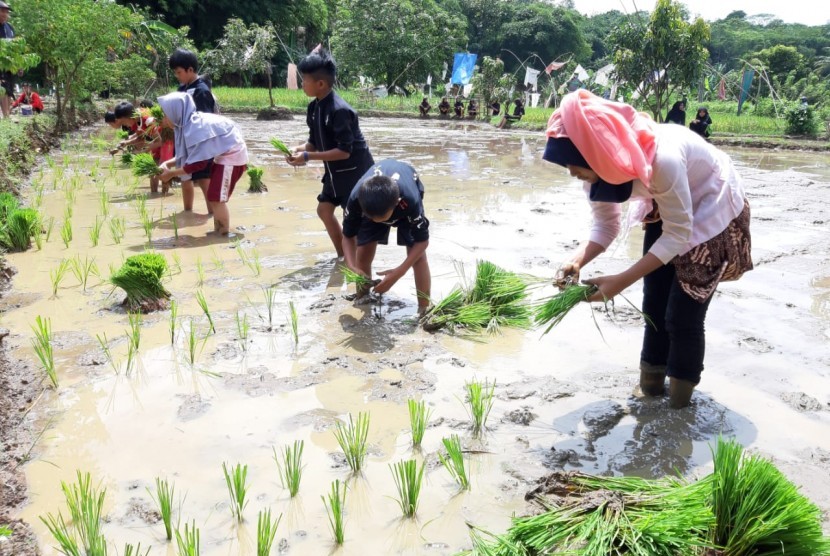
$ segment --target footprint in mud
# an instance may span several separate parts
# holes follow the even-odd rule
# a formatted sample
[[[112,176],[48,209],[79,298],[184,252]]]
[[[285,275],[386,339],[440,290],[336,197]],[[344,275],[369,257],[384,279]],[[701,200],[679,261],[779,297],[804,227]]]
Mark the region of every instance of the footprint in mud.
[[[739,346],[757,354],[768,353],[774,350],[773,346],[764,340],[760,338],[749,336],[751,337],[742,338],[737,341]]]
[[[177,417],[182,421],[191,421],[203,415],[210,409],[211,405],[209,401],[203,399],[201,395],[197,394],[190,395],[181,395],[182,402],[177,411]]]
[[[788,392],[780,395],[781,400],[794,409],[799,412],[806,412],[821,411],[827,408],[818,400],[810,396],[803,392]]]

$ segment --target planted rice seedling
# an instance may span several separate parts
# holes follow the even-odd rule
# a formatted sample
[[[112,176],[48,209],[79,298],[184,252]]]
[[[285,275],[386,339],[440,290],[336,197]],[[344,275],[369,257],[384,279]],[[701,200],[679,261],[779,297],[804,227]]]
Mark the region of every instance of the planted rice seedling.
[[[119,369],[115,362],[110,349],[108,340],[105,331],[102,335],[96,334],[96,338],[108,362],[112,367],[116,374],[119,374]]]
[[[108,192],[103,188],[99,193],[99,205],[101,212],[104,219],[109,215],[109,206],[110,200]]]
[[[148,177],[155,176],[162,173],[162,169],[156,163],[151,154],[147,153],[140,153],[134,155],[131,162],[133,175],[137,177]]]
[[[71,261],[67,259],[62,259],[57,268],[49,272],[52,286],[53,297],[57,297],[57,292],[64,278],[71,267]]]
[[[88,280],[90,275],[98,275],[99,271],[94,258],[90,259],[86,254],[83,261],[82,261],[79,254],[77,254],[71,261],[71,269],[76,278],[82,286],[84,292],[86,291]]]
[[[211,255],[213,264],[215,270],[220,271],[224,271],[225,267],[225,263],[221,257],[214,248],[211,248]]]
[[[103,218],[96,216],[93,226],[90,228],[89,235],[91,243],[93,247],[97,247],[99,243],[101,230],[105,219],[105,217]]]
[[[51,320],[48,318],[43,318],[37,315],[35,325],[31,327],[35,335],[31,342],[35,352],[53,388],[57,389],[58,385],[58,380],[55,367],[53,350],[52,345],[52,337]]]
[[[209,333],[215,333],[216,331],[214,323],[205,297],[202,291],[200,290],[196,292],[196,299],[198,304],[206,316],[208,320],[210,328]]]
[[[86,556],[79,545],[78,541],[75,537],[74,530],[69,527],[61,513],[56,516],[48,512],[45,516],[40,516],[40,519],[48,529],[50,534],[58,544],[57,548],[64,556]]]
[[[147,490],[156,505],[164,525],[167,539],[169,541],[173,539],[172,515],[175,490],[175,486],[165,479],[161,479],[157,477],[155,481],[156,488],[154,492]]]
[[[369,413],[360,412],[355,422],[350,413],[348,425],[338,421],[334,433],[338,443],[345,455],[347,462],[354,473],[358,472],[362,469],[365,459],[369,425]]]
[[[191,317],[189,324],[187,343],[189,361],[190,365],[195,365],[197,357],[207,340],[207,335],[200,339],[198,334],[192,318]]]
[[[264,173],[264,169],[257,167],[251,167],[246,171],[250,181],[249,185],[248,192],[253,193],[259,193],[266,192],[267,188],[263,182],[262,177]]]
[[[124,552],[123,556],[148,556],[150,552],[151,548],[147,548],[146,550],[142,552],[141,544],[133,545],[129,543],[125,545]]]
[[[126,334],[128,342],[127,366],[126,370],[128,374],[131,372],[135,358],[138,354],[141,336],[141,323],[142,321],[141,314],[137,312],[128,312],[129,329]]]
[[[287,146],[284,142],[279,139],[275,138],[270,138],[270,142],[274,148],[283,154],[287,156],[291,156],[292,152]]]
[[[163,255],[156,253],[146,252],[127,258],[121,268],[111,275],[109,281],[115,286],[125,290],[126,296],[125,305],[133,311],[150,311],[160,309],[171,295],[162,284],[162,277],[167,273],[167,262]]]
[[[123,217],[119,217],[113,216],[110,220],[109,224],[109,228],[112,240],[117,246],[121,241],[125,235],[126,225],[125,219]]]
[[[281,513],[276,519],[272,519],[270,508],[259,512],[258,516],[257,533],[257,556],[270,556],[272,548],[280,521],[282,517]]]
[[[46,222],[46,235],[45,240],[47,243],[50,241],[52,232],[54,228],[55,219],[54,217],[50,217]]]
[[[291,497],[295,497],[299,490],[303,470],[302,457],[304,446],[304,441],[298,439],[293,445],[286,445],[282,447],[281,458],[278,454],[276,448],[273,449],[274,454],[273,456],[277,466],[281,483],[284,488],[288,489]]]
[[[265,300],[265,304],[267,313],[268,331],[273,330],[273,319],[276,302],[276,298],[277,292],[275,286],[263,287],[263,292]]]
[[[346,484],[336,479],[332,484],[330,493],[322,497],[327,513],[332,531],[334,542],[338,545],[342,545],[344,541],[344,514],[346,494]]]
[[[395,465],[390,465],[398,494],[398,502],[404,517],[410,518],[415,516],[418,506],[424,471],[424,463],[419,468],[415,459],[398,461]]]
[[[170,322],[169,326],[171,341],[171,345],[175,345],[175,340],[177,323],[178,305],[175,299],[171,299],[170,306]]]
[[[174,235],[174,237],[177,241],[179,238],[179,231],[177,217],[177,212],[174,211],[171,215],[171,222],[173,229]]]
[[[438,456],[441,463],[450,474],[462,490],[468,490],[470,487],[461,441],[458,435],[452,435],[451,437],[441,439],[446,451],[446,456],[439,452]]]
[[[474,436],[479,437],[486,429],[486,423],[494,402],[495,381],[491,384],[486,379],[484,383],[475,381],[469,382],[465,382],[465,408],[470,417]]]
[[[196,262],[197,280],[197,286],[201,287],[205,282],[205,276],[204,267],[200,256],[197,256]]]
[[[176,529],[176,542],[178,550],[178,556],[200,556],[200,532],[195,524],[195,520],[193,520],[190,525],[186,524],[185,525],[183,533]]]
[[[148,243],[152,243],[152,237],[154,225],[154,213],[148,213],[146,210],[140,214],[142,227],[144,231],[147,238]]]
[[[409,417],[412,440],[413,447],[420,447],[422,441],[431,415],[431,410],[426,407],[425,401],[416,402],[414,399],[409,399],[407,403],[408,405]]]
[[[536,326],[546,326],[543,335],[548,333],[552,328],[561,322],[570,311],[572,309],[581,302],[585,301],[596,291],[596,287],[592,285],[586,285],[574,284],[566,287],[562,291],[533,308],[533,319]]]
[[[253,272],[254,276],[260,276],[262,272],[262,267],[261,262],[260,255],[257,249],[253,248],[251,251],[251,256],[246,258],[246,264],[251,271]]]
[[[73,232],[72,227],[71,218],[65,218],[61,230],[61,238],[66,248],[68,248],[69,244],[73,238]]]
[[[243,512],[248,503],[246,499],[248,490],[247,477],[248,466],[239,464],[235,466],[229,471],[227,464],[223,462],[222,466],[224,476],[230,499],[232,514],[240,524],[244,519]]]
[[[73,183],[68,186],[65,190],[65,199],[67,203],[66,210],[71,213],[73,207],[76,201],[76,189]]]
[[[299,317],[295,305],[293,301],[289,301],[289,310],[291,330],[295,345],[298,344],[298,321]]]
[[[235,317],[237,332],[237,338],[239,341],[243,351],[247,351],[247,347],[249,336],[250,326],[246,314],[243,314],[240,318],[240,314],[237,310]]]
[[[83,552],[87,556],[107,556],[107,551],[106,541],[101,530],[102,526],[103,508],[106,492],[105,488],[98,489],[92,485],[90,473],[83,474],[78,470],[77,475],[77,484],[60,483],[63,491],[74,529],[79,539]]]

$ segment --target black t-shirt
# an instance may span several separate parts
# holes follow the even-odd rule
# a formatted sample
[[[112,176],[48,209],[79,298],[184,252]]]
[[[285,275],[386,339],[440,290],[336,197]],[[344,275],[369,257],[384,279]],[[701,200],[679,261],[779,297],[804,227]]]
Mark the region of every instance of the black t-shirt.
[[[429,222],[425,216],[422,199],[424,194],[424,188],[415,169],[409,164],[393,159],[386,159],[372,166],[360,179],[352,191],[346,206],[343,224],[343,235],[350,238],[357,236],[364,218],[363,211],[358,199],[359,191],[365,181],[375,176],[382,175],[392,178],[397,182],[400,192],[400,199],[391,216],[384,224],[394,227],[405,225],[410,226],[415,243],[429,240]]]
[[[333,91],[321,101],[316,99],[309,103],[307,111],[307,124],[309,128],[309,136],[308,141],[317,151],[321,152],[337,148],[352,155],[349,159],[325,162],[332,171],[354,167],[354,157],[364,155],[363,151],[368,151],[368,147],[359,125],[358,116],[354,109]]]
[[[178,89],[179,92],[191,92],[197,111],[211,113],[216,113],[216,107],[215,100],[209,87],[200,76],[192,82],[186,85],[181,85]]]

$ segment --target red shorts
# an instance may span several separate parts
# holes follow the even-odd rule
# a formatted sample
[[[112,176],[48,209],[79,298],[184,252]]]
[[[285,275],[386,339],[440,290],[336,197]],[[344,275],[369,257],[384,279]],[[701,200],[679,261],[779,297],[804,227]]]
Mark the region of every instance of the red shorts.
[[[211,202],[227,202],[233,192],[235,185],[247,168],[247,165],[237,166],[230,166],[214,163],[211,170],[210,179],[207,194],[207,200]]]

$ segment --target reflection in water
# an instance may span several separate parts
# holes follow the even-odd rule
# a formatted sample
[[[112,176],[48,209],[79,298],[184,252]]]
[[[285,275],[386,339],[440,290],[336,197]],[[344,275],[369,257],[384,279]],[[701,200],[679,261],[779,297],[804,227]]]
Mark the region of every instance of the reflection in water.
[[[462,150],[448,149],[447,153],[450,169],[450,174],[459,178],[466,178],[470,176],[470,162],[469,157],[466,151]]]

